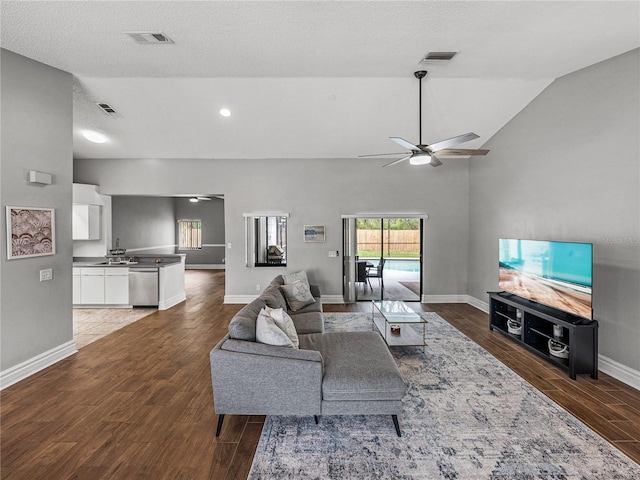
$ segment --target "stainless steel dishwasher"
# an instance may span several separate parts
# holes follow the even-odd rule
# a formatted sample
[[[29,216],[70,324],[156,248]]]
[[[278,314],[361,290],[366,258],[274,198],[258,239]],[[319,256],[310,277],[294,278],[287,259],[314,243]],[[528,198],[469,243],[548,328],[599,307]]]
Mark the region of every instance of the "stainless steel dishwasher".
[[[129,274],[129,292],[131,305],[136,306],[158,306],[159,301],[158,280],[159,271],[157,267],[130,267]]]

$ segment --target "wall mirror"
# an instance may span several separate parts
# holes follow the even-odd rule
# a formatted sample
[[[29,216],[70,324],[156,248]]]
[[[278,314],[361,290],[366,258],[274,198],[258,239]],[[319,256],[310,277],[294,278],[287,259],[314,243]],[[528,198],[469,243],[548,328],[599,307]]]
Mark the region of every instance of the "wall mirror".
[[[270,213],[268,214],[245,214],[245,221],[247,236],[247,266],[252,267],[263,267],[286,266],[287,262],[287,227],[288,213]]]

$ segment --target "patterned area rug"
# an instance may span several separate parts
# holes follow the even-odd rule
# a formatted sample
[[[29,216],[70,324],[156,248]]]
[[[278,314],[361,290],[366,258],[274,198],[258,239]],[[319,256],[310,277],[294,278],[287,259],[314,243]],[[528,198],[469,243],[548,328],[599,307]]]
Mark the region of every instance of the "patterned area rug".
[[[390,416],[324,416],[316,426],[313,417],[268,416],[248,479],[460,479],[640,479],[640,466],[631,460],[437,315],[424,313],[429,323],[426,353],[414,347],[393,348],[392,352],[408,385],[403,414],[399,416],[402,437],[397,437]],[[326,330],[371,330],[371,318],[357,313],[325,313]]]

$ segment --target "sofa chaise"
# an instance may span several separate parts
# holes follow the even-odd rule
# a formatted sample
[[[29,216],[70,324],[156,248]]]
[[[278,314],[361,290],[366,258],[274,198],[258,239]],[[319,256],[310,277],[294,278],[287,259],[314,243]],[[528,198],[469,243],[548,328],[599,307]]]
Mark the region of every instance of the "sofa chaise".
[[[406,392],[406,385],[384,341],[377,332],[324,332],[322,304],[319,288],[313,284],[308,286],[314,302],[294,310],[283,294],[286,279],[279,274],[259,297],[241,309],[230,321],[228,333],[211,351],[210,358],[215,411],[219,416],[216,434],[219,437],[225,414],[252,415],[314,415],[317,424],[319,415],[379,414],[392,416],[397,435],[401,435],[397,416],[402,410],[402,399]],[[269,345],[256,340],[256,320],[265,308],[282,309],[290,315],[297,334],[299,348]]]

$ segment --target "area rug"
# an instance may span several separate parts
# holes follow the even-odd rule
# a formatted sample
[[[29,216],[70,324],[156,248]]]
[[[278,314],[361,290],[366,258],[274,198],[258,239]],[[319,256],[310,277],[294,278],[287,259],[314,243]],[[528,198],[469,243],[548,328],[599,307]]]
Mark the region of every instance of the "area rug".
[[[267,479],[510,479],[640,479],[640,466],[631,460],[437,315],[425,312],[428,326],[426,353],[415,347],[393,348],[392,352],[408,385],[403,412],[399,417],[402,436],[397,438],[390,415],[322,416],[316,426],[313,417],[267,416],[249,476],[250,480]],[[371,318],[360,313],[325,313],[326,331],[372,330]]]

